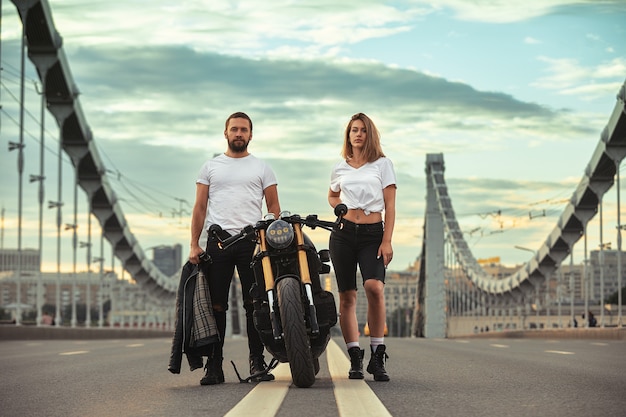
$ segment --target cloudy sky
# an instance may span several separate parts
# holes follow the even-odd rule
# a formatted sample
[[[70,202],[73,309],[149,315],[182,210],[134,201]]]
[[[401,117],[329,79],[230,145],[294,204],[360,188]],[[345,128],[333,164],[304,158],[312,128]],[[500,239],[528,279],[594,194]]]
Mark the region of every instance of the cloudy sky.
[[[142,247],[179,243],[188,250],[190,211],[194,198],[196,175],[204,160],[226,149],[222,123],[231,112],[246,111],[255,122],[251,152],[271,163],[277,175],[282,209],[332,219],[326,197],[332,165],[339,160],[343,130],[352,113],[366,112],[381,130],[383,149],[395,164],[398,180],[397,216],[392,269],[406,269],[421,251],[425,198],[425,160],[428,153],[444,153],[446,178],[456,215],[476,258],[499,256],[504,264],[524,263],[532,254],[513,246],[536,250],[545,239],[580,180],[615,105],[615,97],[626,77],[626,3],[622,0],[452,0],[430,1],[316,0],[228,1],[222,0],[154,1],[50,0],[50,5],[80,96],[80,102],[101,155],[111,173],[112,186],[123,199],[123,210]],[[7,152],[8,142],[18,140],[20,83],[19,19],[12,1],[2,1],[2,38],[0,200],[4,213],[2,247],[17,248],[18,198],[17,152]],[[22,248],[38,248],[37,184],[28,182],[28,174],[39,174],[39,103],[34,66],[27,59],[26,64]],[[45,118],[45,200],[57,200],[58,128],[50,115]],[[56,269],[56,212],[44,209],[44,269]],[[73,193],[71,165],[64,156],[63,223],[73,223]],[[604,241],[615,241],[616,189],[604,196]],[[80,241],[87,240],[86,197],[80,192],[77,206]],[[63,265],[71,270],[71,232],[63,232]],[[599,223],[591,225],[589,248],[598,248]],[[312,233],[319,248],[326,247],[327,233]],[[95,252],[99,252],[99,231],[94,221]],[[84,248],[78,257],[84,266]]]

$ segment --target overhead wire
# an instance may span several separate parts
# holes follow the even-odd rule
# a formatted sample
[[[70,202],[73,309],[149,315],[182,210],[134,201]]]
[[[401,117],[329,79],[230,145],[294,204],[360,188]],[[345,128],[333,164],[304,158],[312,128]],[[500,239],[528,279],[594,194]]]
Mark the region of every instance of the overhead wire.
[[[157,198],[156,194],[178,202],[185,200],[164,192],[157,187],[135,180],[119,171],[105,152],[96,144],[100,153],[106,157],[110,165],[114,167],[114,171],[105,170],[117,174],[110,178],[118,183],[127,194],[128,198],[119,198],[126,204],[134,210],[146,215],[159,218],[163,218],[163,213],[174,210],[182,217],[183,211],[177,209],[171,204]],[[11,64],[3,60],[1,66],[9,71],[3,72],[3,77],[0,81],[0,87],[18,107],[20,100],[11,89],[11,86],[19,87],[19,74]],[[45,143],[44,148],[46,152],[58,158],[59,149],[48,145],[49,141],[59,143],[59,138],[48,130],[44,128],[45,136]],[[7,106],[0,106],[0,111],[15,127],[19,128],[19,123],[11,114]],[[24,127],[24,134],[38,145],[41,143],[40,135],[32,133],[28,128]],[[35,87],[37,81],[29,78],[30,83],[25,83],[30,93],[40,94]],[[41,126],[41,121],[25,107],[25,113],[37,126]],[[69,158],[63,158],[63,163],[73,166]]]

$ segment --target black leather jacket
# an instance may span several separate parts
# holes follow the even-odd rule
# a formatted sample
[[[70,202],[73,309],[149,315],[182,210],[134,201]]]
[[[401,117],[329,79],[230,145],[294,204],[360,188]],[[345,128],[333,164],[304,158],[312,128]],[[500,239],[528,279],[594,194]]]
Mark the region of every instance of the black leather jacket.
[[[192,371],[203,367],[203,356],[210,356],[213,348],[212,343],[219,341],[219,335],[215,335],[214,340],[207,340],[203,341],[203,345],[198,347],[193,347],[189,345],[190,338],[193,321],[193,299],[196,286],[196,279],[198,276],[198,265],[187,262],[182,269],[180,281],[176,301],[176,311],[175,330],[172,342],[171,352],[168,370],[174,374],[179,374],[181,370],[182,358],[184,352],[186,356],[191,370]]]

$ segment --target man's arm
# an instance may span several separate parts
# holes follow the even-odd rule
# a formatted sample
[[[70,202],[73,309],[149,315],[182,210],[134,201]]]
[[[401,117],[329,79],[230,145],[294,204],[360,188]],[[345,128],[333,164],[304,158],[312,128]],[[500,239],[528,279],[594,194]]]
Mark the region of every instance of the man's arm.
[[[199,263],[199,255],[205,251],[199,245],[199,241],[205,222],[209,187],[206,185],[197,183],[196,186],[196,198],[192,212],[191,229],[191,237],[189,258],[190,262],[195,264]]]
[[[278,219],[281,210],[279,200],[277,189],[277,185],[273,185],[264,189],[264,195],[266,203],[268,213],[273,213],[276,219]]]

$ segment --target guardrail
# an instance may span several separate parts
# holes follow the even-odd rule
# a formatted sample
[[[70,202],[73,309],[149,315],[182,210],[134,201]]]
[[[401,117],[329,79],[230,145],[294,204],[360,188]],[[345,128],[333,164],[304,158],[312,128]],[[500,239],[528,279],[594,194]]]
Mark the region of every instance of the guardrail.
[[[140,328],[79,328],[48,326],[19,326],[7,324],[0,326],[0,341],[15,340],[48,340],[52,339],[65,340],[115,339],[152,338],[164,337],[165,338],[171,338],[173,334],[173,330],[152,329]]]
[[[606,328],[576,328],[560,329],[516,330],[492,331],[474,334],[462,335],[451,337],[455,339],[466,338],[521,338],[544,339],[584,339],[607,340],[626,340],[626,328],[616,328],[618,327]]]

